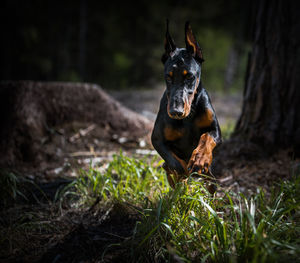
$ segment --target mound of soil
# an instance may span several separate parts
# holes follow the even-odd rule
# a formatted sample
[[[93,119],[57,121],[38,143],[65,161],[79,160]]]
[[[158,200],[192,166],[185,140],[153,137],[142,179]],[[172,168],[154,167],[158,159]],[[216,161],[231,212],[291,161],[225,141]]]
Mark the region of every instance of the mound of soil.
[[[15,82],[0,82],[0,120],[1,124],[0,135],[0,167],[14,167],[35,166],[61,160],[65,152],[89,150],[98,144],[101,149],[101,141],[115,141],[125,137],[122,141],[138,143],[142,140],[149,141],[149,135],[153,125],[151,121],[123,106],[111,97],[95,84],[63,83],[47,83],[27,81],[19,81]],[[88,134],[93,135],[92,139],[97,141],[90,144],[86,141],[79,147],[78,142]]]

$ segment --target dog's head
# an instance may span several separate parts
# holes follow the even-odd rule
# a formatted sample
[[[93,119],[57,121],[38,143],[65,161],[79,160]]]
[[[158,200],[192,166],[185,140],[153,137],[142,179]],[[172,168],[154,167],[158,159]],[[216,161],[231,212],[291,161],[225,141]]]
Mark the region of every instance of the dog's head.
[[[168,24],[167,20],[167,26],[165,42],[165,52],[162,57],[162,61],[164,65],[164,71],[167,89],[166,90],[168,101],[168,115],[174,119],[182,119],[187,117],[190,113],[193,100],[200,82],[201,74],[201,65],[203,61],[202,51],[193,34],[189,22],[186,23],[185,28],[185,36],[186,48],[177,48],[169,33]]]

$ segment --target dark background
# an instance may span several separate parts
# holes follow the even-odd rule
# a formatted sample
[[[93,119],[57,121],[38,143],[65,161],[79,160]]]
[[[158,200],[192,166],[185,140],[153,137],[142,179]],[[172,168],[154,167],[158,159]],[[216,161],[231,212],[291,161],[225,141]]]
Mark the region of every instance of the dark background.
[[[203,49],[205,63],[203,67],[205,83],[210,89],[223,90],[242,88],[248,49],[252,45],[248,42],[251,37],[251,16],[255,6],[247,1],[206,0],[188,1],[173,0],[161,1],[90,1],[86,0],[76,1],[45,1],[31,0],[25,1],[12,0],[2,2],[1,7],[1,63],[0,80],[78,81],[93,82],[102,85],[105,89],[136,88],[150,86],[162,80],[162,66],[160,60],[163,50],[166,17],[170,20],[170,32],[178,46],[183,46],[184,40],[184,22],[189,20],[200,44]]]

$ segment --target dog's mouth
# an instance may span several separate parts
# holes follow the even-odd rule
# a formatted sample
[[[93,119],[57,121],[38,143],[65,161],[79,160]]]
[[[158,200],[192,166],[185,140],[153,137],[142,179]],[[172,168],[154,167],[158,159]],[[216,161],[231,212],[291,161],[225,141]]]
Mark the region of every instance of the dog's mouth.
[[[186,118],[186,116],[184,115],[172,114],[171,115],[169,111],[168,114],[170,118],[180,120]]]

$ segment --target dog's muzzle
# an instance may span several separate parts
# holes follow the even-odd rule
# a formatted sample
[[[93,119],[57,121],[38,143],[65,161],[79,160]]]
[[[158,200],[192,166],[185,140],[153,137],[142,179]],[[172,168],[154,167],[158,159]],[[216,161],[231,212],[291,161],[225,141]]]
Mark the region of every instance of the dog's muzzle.
[[[189,114],[189,108],[187,104],[188,104],[188,100],[185,95],[186,94],[181,93],[180,96],[181,97],[177,96],[175,98],[171,96],[168,102],[168,114],[170,118],[175,119],[182,119],[188,116]]]
[[[181,108],[171,109],[170,109],[168,113],[171,118],[176,119],[180,119],[184,118],[184,111],[182,107]]]

